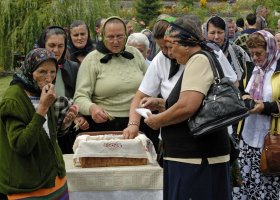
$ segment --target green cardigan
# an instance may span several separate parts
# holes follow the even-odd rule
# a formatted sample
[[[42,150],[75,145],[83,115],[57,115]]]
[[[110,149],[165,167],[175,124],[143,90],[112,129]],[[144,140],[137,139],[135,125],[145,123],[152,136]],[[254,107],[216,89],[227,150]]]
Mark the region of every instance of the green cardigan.
[[[57,142],[55,127],[56,122],[53,108],[49,109],[48,116],[48,124],[50,135],[50,139],[43,128],[43,123],[47,120],[36,112],[28,96],[20,86],[16,85],[11,85],[6,91],[0,104],[0,192],[6,194],[10,194],[35,191],[37,189],[53,187],[55,183],[55,177],[57,176],[62,178],[66,175],[65,166],[62,154]]]

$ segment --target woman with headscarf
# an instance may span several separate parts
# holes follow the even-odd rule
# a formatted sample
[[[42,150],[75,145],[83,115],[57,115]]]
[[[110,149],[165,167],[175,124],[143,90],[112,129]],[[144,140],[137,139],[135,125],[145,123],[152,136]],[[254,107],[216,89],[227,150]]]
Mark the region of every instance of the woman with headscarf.
[[[58,66],[57,61],[53,53],[45,49],[39,48],[31,51],[26,57],[23,65],[20,69],[13,77],[11,84],[5,93],[0,104],[0,155],[1,159],[0,168],[0,192],[8,195],[8,199],[32,199],[36,198],[45,199],[69,199],[66,178],[66,173],[62,153],[57,142],[57,120],[55,116],[54,103],[56,100],[56,95],[54,87],[54,83]],[[73,121],[76,116],[75,112],[68,113],[63,122],[65,124]]]
[[[250,115],[245,120],[240,143],[240,149],[239,162],[243,179],[243,185],[239,188],[234,188],[233,195],[234,199],[279,199],[280,189],[280,176],[268,176],[260,173],[260,157],[265,135],[271,130],[273,133],[272,119],[274,114],[279,115],[280,81],[280,54],[275,39],[271,33],[261,30],[250,35],[247,44],[251,58],[255,65],[245,91],[247,94],[243,95],[243,99],[254,99],[255,105],[251,111],[250,109]],[[278,127],[280,125],[278,121]]]
[[[175,85],[166,102],[166,110],[158,114],[148,114],[148,118],[144,122],[155,130],[161,127],[161,132],[164,149],[164,161],[163,165],[164,171],[164,199],[173,200],[198,199],[216,199],[231,200],[231,195],[229,169],[229,156],[230,148],[229,139],[226,126],[202,138],[195,139],[191,134],[188,125],[188,119],[197,112],[202,103],[203,99],[214,81],[213,73],[208,58],[200,52],[202,50],[209,51],[215,59],[214,54],[204,41],[200,31],[196,31],[199,26],[192,21],[186,18],[180,18],[171,24],[167,31],[165,39],[172,44],[171,50],[178,63],[185,65],[185,69],[181,77]]]
[[[93,42],[92,41],[90,37],[90,32],[88,27],[85,22],[80,20],[76,20],[71,23],[69,30],[69,46],[70,60],[74,61],[80,64],[83,60],[87,54],[94,50]]]
[[[129,46],[125,46],[127,38],[126,27],[124,21],[118,17],[109,17],[104,23],[101,33],[100,41],[97,45],[97,49],[88,54],[83,61],[79,69],[76,86],[76,90],[74,100],[76,104],[80,107],[80,112],[84,115],[89,115],[88,121],[91,123],[90,131],[107,131],[111,130],[116,131],[121,131],[129,124],[128,119],[130,104],[134,95],[137,90],[146,71],[147,67],[145,60],[140,52],[136,48]]]
[[[242,81],[243,79],[246,75],[247,65],[249,68],[251,61],[247,53],[240,47],[236,45],[231,45],[229,42],[229,33],[227,25],[225,21],[225,20],[218,16],[214,16],[210,18],[209,18],[205,26],[205,36],[208,40],[213,41],[218,44],[224,53],[231,65],[237,75],[238,81],[239,79],[239,84],[242,85]]]
[[[56,76],[55,88],[57,96],[66,97],[71,101],[73,100],[75,89],[77,76],[79,67],[78,63],[72,61],[65,58],[67,47],[67,35],[65,31],[62,27],[56,26],[49,26],[43,31],[37,45],[41,48],[45,48],[54,53],[58,63],[57,75]],[[78,126],[81,130],[85,130],[90,126],[86,120],[83,116],[79,115],[75,119],[72,127],[58,137],[58,141],[62,151],[64,154],[69,153],[73,153],[72,147],[74,143],[77,133],[73,128],[74,125]]]

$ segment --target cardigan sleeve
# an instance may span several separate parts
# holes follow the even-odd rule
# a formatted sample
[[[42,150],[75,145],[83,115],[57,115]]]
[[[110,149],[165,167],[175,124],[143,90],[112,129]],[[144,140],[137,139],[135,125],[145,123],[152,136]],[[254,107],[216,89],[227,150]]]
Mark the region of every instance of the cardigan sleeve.
[[[34,112],[34,113],[30,122],[28,122],[28,116],[25,114],[29,111],[17,102],[13,100],[9,100],[2,103],[1,110],[1,118],[4,123],[8,138],[9,144],[13,150],[22,155],[27,155],[32,152],[33,149],[37,143],[40,134],[44,133],[43,125],[46,120],[44,117]]]
[[[275,101],[273,102],[263,102],[264,104],[264,108],[262,112],[260,113],[264,115],[268,115],[270,116],[272,114],[279,114],[279,110],[276,102]]]

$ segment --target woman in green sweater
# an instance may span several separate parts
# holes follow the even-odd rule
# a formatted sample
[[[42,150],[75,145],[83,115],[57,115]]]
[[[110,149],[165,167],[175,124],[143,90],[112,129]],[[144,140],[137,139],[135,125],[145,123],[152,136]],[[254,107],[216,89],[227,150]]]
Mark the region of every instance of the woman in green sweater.
[[[89,53],[84,59],[79,69],[76,84],[76,89],[74,97],[75,104],[79,106],[81,114],[88,117],[88,121],[91,126],[88,131],[121,131],[127,127],[130,105],[133,98],[142,80],[147,68],[145,61],[141,53],[136,48],[129,46],[125,46],[127,38],[125,22],[118,17],[109,17],[104,23],[99,41],[95,50]],[[138,126],[140,124],[133,124]]]
[[[0,165],[0,192],[8,195],[8,199],[31,199],[35,197],[40,197],[40,199],[69,199],[66,178],[66,174],[65,167],[61,151],[57,143],[56,118],[53,106],[56,99],[56,95],[53,84],[56,76],[57,67],[57,62],[53,53],[45,49],[39,48],[33,50],[28,54],[22,67],[14,76],[10,86],[5,93],[0,104],[0,156],[1,160]],[[69,112],[64,119],[63,123],[70,123],[74,118],[77,113]]]

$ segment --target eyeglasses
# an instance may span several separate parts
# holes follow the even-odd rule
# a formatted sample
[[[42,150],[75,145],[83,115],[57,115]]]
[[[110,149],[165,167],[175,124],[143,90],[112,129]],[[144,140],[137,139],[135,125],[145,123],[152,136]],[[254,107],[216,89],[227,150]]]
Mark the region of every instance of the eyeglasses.
[[[118,35],[116,36],[105,36],[104,39],[109,42],[114,42],[114,40],[117,40],[119,42],[123,41],[126,37],[125,35]]]
[[[249,51],[251,57],[253,58],[254,56],[259,57],[263,55],[264,55],[265,51],[259,51],[253,52],[255,51]]]

